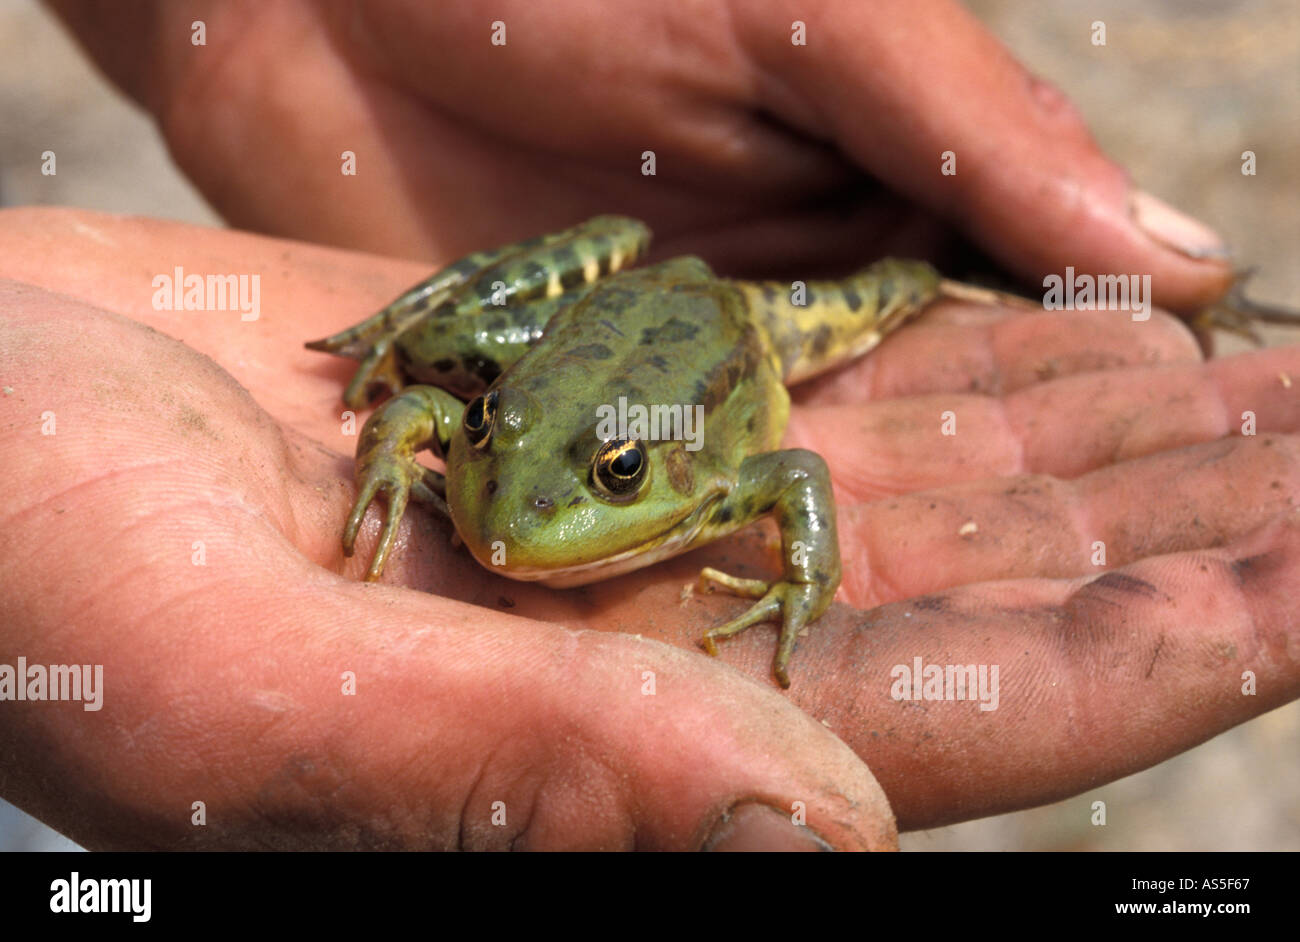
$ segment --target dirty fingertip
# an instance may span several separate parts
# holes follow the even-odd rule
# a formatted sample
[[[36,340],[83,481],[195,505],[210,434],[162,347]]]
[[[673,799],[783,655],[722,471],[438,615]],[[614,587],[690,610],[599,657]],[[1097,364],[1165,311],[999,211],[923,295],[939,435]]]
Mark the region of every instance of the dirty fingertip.
[[[737,805],[723,815],[714,826],[701,849],[708,851],[731,852],[776,851],[783,852],[830,851],[835,849],[808,826],[794,824],[791,816],[766,805],[749,802]]]

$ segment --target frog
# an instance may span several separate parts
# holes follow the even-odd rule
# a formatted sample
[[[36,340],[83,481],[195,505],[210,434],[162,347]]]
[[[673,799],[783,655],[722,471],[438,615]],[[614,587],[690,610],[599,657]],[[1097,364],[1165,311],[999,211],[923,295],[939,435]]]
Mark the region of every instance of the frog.
[[[366,509],[381,495],[388,507],[365,579],[380,579],[410,499],[448,518],[461,542],[482,566],[505,577],[565,588],[612,577],[684,553],[772,516],[782,542],[783,573],[771,580],[741,578],[705,566],[698,584],[753,600],[742,614],[705,632],[700,645],[715,656],[720,642],[767,620],[780,623],[772,674],[783,688],[790,685],[789,666],[798,637],[828,609],[842,579],[835,504],[827,463],[811,450],[780,447],[791,407],[788,387],[863,355],[940,294],[943,280],[928,262],[883,259],[847,279],[790,284],[720,278],[697,256],[680,256],[639,268],[652,239],[648,225],[630,217],[607,215],[529,240],[470,254],[434,273],[357,326],[305,346],[361,361],[342,398],[351,409],[364,409],[376,395],[389,394],[363,425],[356,449],[357,496],[343,528],[342,551],[351,557]],[[688,438],[683,422],[609,422],[619,403],[696,419]],[[416,459],[429,448],[446,468],[438,473]]]
[[[827,463],[812,450],[780,447],[790,410],[789,387],[867,354],[939,297],[1039,305],[944,278],[928,262],[885,258],[843,279],[784,283],[720,278],[697,256],[681,256],[636,268],[648,251],[652,234],[645,222],[604,214],[568,229],[465,256],[418,283],[364,322],[306,347],[361,361],[342,398],[351,409],[364,409],[376,395],[388,394],[362,427],[356,451],[356,498],[342,531],[343,552],[351,557],[365,512],[381,495],[388,506],[365,579],[380,579],[410,499],[449,519],[458,538],[479,563],[502,576],[564,588],[606,579],[700,547],[768,517],[775,520],[782,544],[782,573],[775,579],[745,579],[704,566],[697,584],[753,600],[738,616],[706,631],[699,643],[714,656],[719,643],[765,621],[779,624],[772,676],[785,689],[796,642],[828,609],[842,580],[835,503]],[[683,421],[609,423],[610,410],[627,402]],[[438,473],[416,459],[429,448],[446,468]],[[683,429],[687,415],[696,419],[689,438]]]

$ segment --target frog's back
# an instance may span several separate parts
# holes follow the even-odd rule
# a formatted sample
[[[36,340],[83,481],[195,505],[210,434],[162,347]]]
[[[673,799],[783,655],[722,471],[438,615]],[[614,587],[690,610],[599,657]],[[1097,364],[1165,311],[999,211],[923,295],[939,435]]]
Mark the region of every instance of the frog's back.
[[[766,336],[752,320],[743,296],[731,282],[717,279],[701,259],[684,256],[641,270],[622,272],[599,283],[578,302],[558,313],[547,326],[543,340],[516,363],[504,381],[525,391],[544,406],[551,421],[562,419],[577,431],[601,404],[615,405],[622,396],[632,405],[703,405],[709,426],[735,418],[732,407],[746,411],[775,395],[781,401],[762,429],[749,428],[768,447],[774,447],[784,426],[786,395]]]
[[[715,411],[741,383],[767,373],[780,385],[770,366],[766,340],[750,319],[744,299],[732,284],[716,278],[704,261],[687,256],[612,276],[594,286],[581,300],[558,313],[546,326],[545,337],[510,371],[510,384],[527,390],[540,402],[558,407],[562,401],[613,401],[622,396],[635,403],[701,403],[707,412]]]

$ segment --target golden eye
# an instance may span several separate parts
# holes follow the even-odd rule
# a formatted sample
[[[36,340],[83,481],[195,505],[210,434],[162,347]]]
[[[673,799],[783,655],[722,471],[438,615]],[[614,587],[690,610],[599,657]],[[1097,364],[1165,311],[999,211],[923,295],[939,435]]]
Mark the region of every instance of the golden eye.
[[[492,433],[497,413],[498,392],[494,390],[472,400],[466,407],[463,418],[463,427],[470,445],[478,449],[486,448]]]
[[[598,492],[607,499],[615,501],[627,500],[634,496],[646,481],[649,464],[644,445],[638,440],[626,440],[616,439],[604,443],[594,458],[592,468],[592,480]]]

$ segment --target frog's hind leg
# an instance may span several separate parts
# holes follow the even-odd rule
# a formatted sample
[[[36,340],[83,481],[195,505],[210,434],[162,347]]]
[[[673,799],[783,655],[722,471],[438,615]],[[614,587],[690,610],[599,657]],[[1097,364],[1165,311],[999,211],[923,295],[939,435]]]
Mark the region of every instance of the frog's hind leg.
[[[361,364],[345,391],[344,400],[349,407],[358,408],[365,406],[374,385],[381,385],[395,396],[405,384],[395,353],[395,342],[404,332],[452,300],[474,274],[495,263],[516,249],[510,246],[470,254],[412,287],[378,312],[360,323],[327,338],[306,343],[306,348],[360,360]]]
[[[1265,345],[1265,340],[1255,329],[1256,324],[1265,323],[1300,329],[1300,311],[1277,306],[1260,304],[1245,296],[1244,286],[1254,272],[1252,268],[1237,273],[1233,285],[1225,297],[1194,315],[1191,320],[1191,327],[1204,347],[1212,349],[1212,332],[1217,329],[1239,336],[1259,346]]]
[[[488,310],[511,307],[537,300],[555,300],[635,261],[647,251],[650,231],[635,219],[601,215],[570,229],[486,251],[472,253],[411,288],[367,320],[330,337],[307,343],[307,348],[363,361],[344,395],[349,407],[364,406],[371,388],[379,384],[395,394],[401,390],[404,379],[398,355],[398,340],[415,326],[449,318],[478,316]]]
[[[811,281],[806,283],[736,282],[757,324],[768,333],[788,386],[857,358],[875,347],[885,336],[943,294],[943,281],[935,269],[924,262],[883,259],[858,274],[836,281]]]
[[[397,395],[406,383],[398,365],[393,342],[390,338],[384,337],[374,342],[364,357],[345,390],[343,397],[345,404],[354,409],[365,407],[372,397],[375,385],[384,387],[390,395]]]
[[[306,343],[307,348],[363,361],[375,343],[382,337],[400,335],[410,324],[441,306],[476,273],[493,264],[515,250],[515,245],[469,254],[410,288],[375,314],[352,327],[326,338]]]
[[[573,228],[486,251],[472,253],[417,284],[365,321],[324,339],[307,343],[307,348],[363,360],[381,337],[395,338],[419,320],[436,312],[445,316],[498,300],[508,303],[543,297],[554,297],[571,288],[634,263],[648,248],[651,233],[640,221],[618,216],[599,216]],[[462,302],[453,310],[443,306],[454,299]]]
[[[598,216],[565,231],[554,233],[511,246],[490,264],[476,270],[463,290],[459,292],[449,314],[466,315],[543,299],[553,299],[565,293],[593,283],[602,277],[635,263],[647,250],[650,238],[648,227],[636,220],[617,216]]]

